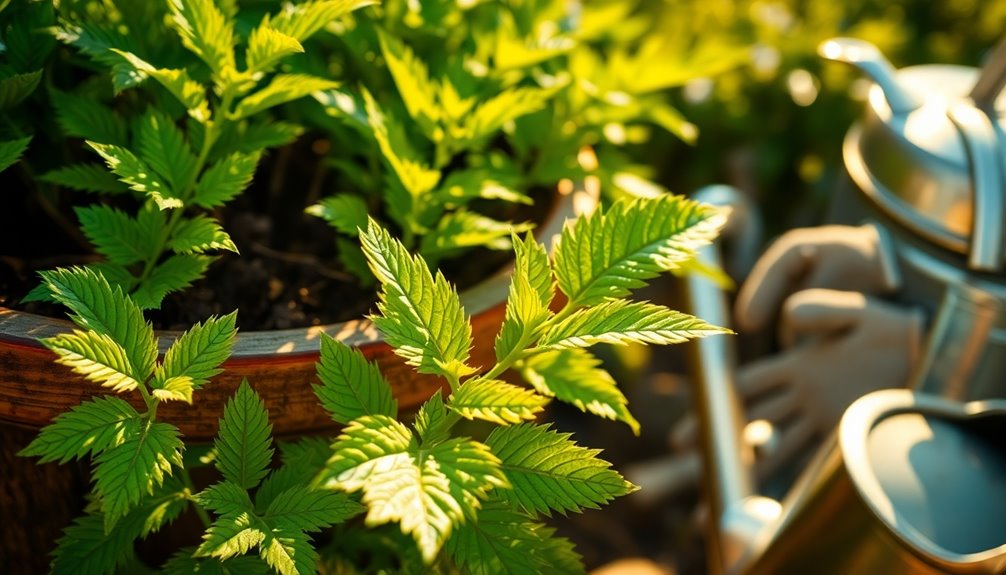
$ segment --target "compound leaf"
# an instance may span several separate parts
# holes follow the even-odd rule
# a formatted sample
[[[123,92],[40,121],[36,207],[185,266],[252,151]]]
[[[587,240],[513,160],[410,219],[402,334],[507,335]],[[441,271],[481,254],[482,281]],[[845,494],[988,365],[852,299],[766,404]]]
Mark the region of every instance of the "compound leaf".
[[[183,204],[180,198],[174,195],[170,188],[160,179],[148,165],[128,150],[119,146],[102,144],[92,141],[86,143],[103,158],[108,166],[119,178],[132,189],[146,195],[155,201],[160,209],[182,208]]]
[[[518,423],[535,418],[537,413],[543,410],[549,399],[537,394],[530,390],[501,381],[476,379],[465,383],[451,396],[448,407],[468,419],[481,419],[502,425]]]
[[[25,151],[32,138],[31,135],[20,139],[5,141],[0,141],[0,173],[15,163]]]
[[[133,292],[132,298],[142,309],[153,309],[159,307],[163,299],[168,293],[189,287],[193,282],[202,277],[208,267],[215,258],[208,256],[189,254],[175,254],[154,268],[143,283]]]
[[[277,74],[267,86],[244,98],[240,101],[233,113],[233,120],[247,117],[277,105],[303,97],[315,92],[334,88],[338,86],[337,82],[302,74]]]
[[[121,193],[126,192],[130,189],[104,167],[99,164],[89,163],[79,163],[69,165],[47,172],[38,177],[43,181],[76,190],[100,193]]]
[[[172,189],[175,197],[182,197],[186,193],[196,177],[197,159],[186,142],[184,136],[173,120],[160,112],[151,110],[146,113],[140,121],[137,138],[137,146],[141,159],[166,181]]]
[[[269,524],[305,531],[318,531],[326,527],[346,521],[364,510],[360,504],[352,500],[347,494],[328,490],[317,490],[299,486],[286,490],[275,497],[266,510],[264,518]]]
[[[359,8],[376,4],[377,0],[316,0],[285,6],[283,11],[272,18],[270,23],[272,27],[282,33],[301,41],[306,39],[330,22],[343,16]]]
[[[223,12],[218,9],[213,0],[172,0],[168,3],[172,13],[172,23],[187,48],[201,58],[218,77],[226,77],[227,73],[235,70],[233,22],[229,20]]]
[[[291,54],[304,52],[304,48],[297,39],[281,32],[269,25],[268,21],[264,21],[249,34],[248,45],[246,56],[246,64],[249,72],[266,72],[270,70],[283,58]]]
[[[156,248],[153,244],[156,239],[158,230],[144,230],[137,221],[124,212],[106,205],[98,204],[90,206],[75,208],[83,233],[94,246],[96,251],[104,256],[113,264],[125,266],[148,259],[156,255]]]
[[[212,250],[224,250],[238,253],[238,249],[229,236],[216,220],[204,215],[197,216],[181,221],[173,232],[168,242],[168,246],[176,253],[202,253]]]
[[[588,347],[598,343],[621,344],[633,343],[666,344],[682,343],[691,339],[717,334],[732,333],[727,329],[713,326],[693,316],[646,302],[632,302],[625,300],[613,300],[588,308],[579,310],[551,327],[541,338],[538,345],[560,348]]]
[[[98,143],[120,146],[124,146],[128,142],[126,122],[109,108],[92,98],[80,95],[66,93],[53,90],[51,94],[51,100],[56,109],[56,118],[62,128],[67,135],[79,137]]]
[[[22,456],[40,456],[39,463],[45,463],[58,460],[61,464],[73,459],[79,459],[89,454],[96,454],[112,446],[122,443],[126,437],[134,434],[138,431],[141,419],[139,414],[128,402],[113,396],[97,396],[92,399],[84,402],[57,416],[51,424],[43,428],[33,441],[18,454]]]
[[[56,362],[70,367],[74,372],[84,376],[89,381],[96,382],[117,392],[135,391],[140,381],[129,361],[125,349],[106,334],[90,331],[75,330],[72,334],[63,334],[42,340],[43,344],[58,355]]]
[[[241,153],[234,153],[217,162],[206,170],[201,177],[196,187],[192,202],[201,207],[209,209],[222,205],[242,191],[251,181],[257,167],[261,154],[256,152],[247,154]]]

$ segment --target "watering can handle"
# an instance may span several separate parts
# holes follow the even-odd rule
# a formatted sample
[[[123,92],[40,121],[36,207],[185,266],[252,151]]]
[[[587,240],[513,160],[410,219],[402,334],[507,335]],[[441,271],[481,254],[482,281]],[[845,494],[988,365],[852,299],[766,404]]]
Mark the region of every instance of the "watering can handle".
[[[995,101],[1006,84],[1006,38],[1000,41],[987,58],[981,70],[978,80],[972,89],[969,95],[976,107],[988,111],[993,111]]]

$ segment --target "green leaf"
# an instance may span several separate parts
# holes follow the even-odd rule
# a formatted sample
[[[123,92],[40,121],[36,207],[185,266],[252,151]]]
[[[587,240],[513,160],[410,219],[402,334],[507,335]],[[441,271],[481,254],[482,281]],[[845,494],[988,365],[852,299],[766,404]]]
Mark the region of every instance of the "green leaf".
[[[370,93],[364,90],[363,94],[368,121],[382,154],[382,158],[395,174],[401,184],[413,199],[422,197],[436,187],[441,177],[440,171],[428,167],[408,145],[404,137],[404,130],[389,116],[380,110]]]
[[[168,247],[177,253],[202,253],[212,250],[224,250],[238,253],[238,250],[228,234],[224,231],[218,222],[206,215],[198,215],[190,219],[182,220],[174,230],[168,242]]]
[[[236,394],[228,402],[225,408],[218,435],[214,443],[217,449],[217,466],[225,478],[246,489],[254,487],[266,476],[273,454],[271,433],[272,427],[268,419],[268,413],[262,401],[246,381],[243,381]]]
[[[250,183],[257,167],[261,153],[233,153],[213,165],[204,172],[196,187],[192,202],[201,207],[208,209],[221,206],[246,188]]]
[[[172,188],[174,197],[183,197],[196,178],[197,160],[187,143],[181,131],[172,119],[157,111],[149,110],[140,120],[137,138],[137,146],[141,159],[154,170]]]
[[[294,442],[283,442],[279,443],[283,463],[282,467],[270,473],[257,489],[255,496],[256,509],[264,510],[282,493],[293,488],[307,489],[314,477],[321,472],[331,454],[330,443],[327,439],[316,437],[306,437]]]
[[[128,142],[126,122],[109,108],[93,98],[78,94],[73,94],[50,90],[51,100],[56,109],[56,116],[59,123],[67,135],[79,137],[98,143],[119,146],[124,146]]]
[[[83,232],[94,246],[96,251],[105,257],[110,262],[117,265],[124,266],[156,257],[157,230],[146,230],[140,227],[137,221],[118,209],[105,205],[98,204],[90,206],[74,208]]]
[[[460,526],[446,544],[445,549],[462,572],[472,575],[551,573],[569,574],[584,573],[584,568],[579,557],[565,539],[552,537],[552,530],[541,524],[533,522],[525,515],[497,502],[491,502],[479,511],[477,521],[470,521]],[[567,545],[566,559],[561,566],[553,558],[555,549]]]
[[[305,130],[302,126],[288,122],[259,120],[248,124],[237,145],[237,151],[248,153],[255,153],[267,148],[282,147],[295,141]]]
[[[277,105],[303,97],[317,91],[331,89],[338,86],[337,82],[302,74],[277,74],[267,86],[241,100],[231,116],[234,120],[247,117]]]
[[[479,140],[492,135],[508,122],[542,109],[555,91],[530,88],[517,88],[503,92],[496,96],[485,101],[468,116],[464,128],[466,137],[471,140]]]
[[[693,316],[646,302],[630,302],[626,300],[614,300],[575,312],[567,318],[551,327],[539,341],[539,345],[557,348],[587,347],[599,343],[619,344],[623,345],[631,342],[663,345],[681,343],[695,338],[718,334],[731,333],[728,329],[713,326]]]
[[[410,48],[396,39],[380,32],[378,37],[385,61],[398,89],[400,95],[410,116],[419,124],[430,138],[435,141],[442,138],[442,131],[438,126],[441,116],[441,109],[436,97],[437,91],[436,86],[431,80],[425,63],[416,56]]]
[[[565,349],[546,352],[528,357],[520,367],[521,375],[540,393],[574,405],[582,411],[586,411],[608,419],[621,421],[629,425],[635,435],[639,435],[640,427],[638,422],[627,409],[628,402],[609,373],[600,367],[601,362],[587,351],[580,349]]]
[[[301,487],[294,487],[279,494],[270,504],[263,517],[269,524],[297,530],[310,531],[319,531],[326,527],[343,522],[362,512],[365,508],[345,494],[328,490],[314,490]]]
[[[246,56],[246,65],[249,72],[268,72],[282,59],[291,54],[304,52],[304,48],[298,40],[275,29],[265,20],[249,34]]]
[[[116,51],[129,51],[135,49],[132,38],[116,29],[93,22],[77,22],[73,24],[65,24],[54,32],[56,37],[63,42],[71,45],[100,65],[111,69],[113,88],[116,94],[125,89],[134,87],[147,78],[116,55]]]
[[[447,407],[468,419],[481,419],[502,425],[518,423],[535,418],[548,402],[548,398],[539,395],[530,390],[500,381],[477,379],[464,383],[451,397]]]
[[[436,374],[457,378],[472,372],[466,364],[472,342],[471,327],[456,292],[439,271],[434,279],[422,258],[412,256],[400,242],[394,239],[372,219],[366,231],[360,234],[363,250],[374,273],[382,285],[378,306],[381,315],[372,318],[397,353],[421,373]]]
[[[321,200],[319,203],[308,207],[305,211],[309,214],[323,219],[334,228],[344,234],[357,235],[360,229],[366,229],[369,213],[369,209],[365,201],[356,195],[346,194],[339,194]]]
[[[103,158],[110,169],[125,183],[133,190],[143,193],[155,201],[161,210],[184,207],[181,199],[174,195],[171,190],[154,172],[149,166],[125,148],[119,146],[102,144],[92,141],[86,143]]]
[[[441,391],[437,391],[421,406],[415,417],[414,426],[424,444],[438,443],[447,439],[450,434],[451,424]]]
[[[515,262],[513,276],[510,284],[504,321],[495,342],[495,349],[498,360],[502,361],[511,354],[528,346],[539,334],[540,329],[551,314],[549,307],[555,291],[548,255],[544,247],[536,241],[529,232],[522,241],[515,235],[512,241],[515,252]]]
[[[604,461],[596,457],[600,450],[583,448],[569,439],[571,434],[554,432],[547,426],[523,424],[494,429],[485,442],[501,462],[501,466],[513,489],[496,492],[502,499],[531,513],[550,515],[553,510],[564,514],[568,511],[579,512],[584,508],[597,509],[614,498],[634,492],[638,488],[627,482]]]
[[[119,55],[134,69],[141,80],[147,76],[152,78],[163,86],[188,109],[189,115],[200,121],[205,121],[209,119],[209,111],[204,86],[191,79],[187,71],[183,69],[159,69],[127,51],[112,49],[111,51]]]
[[[126,436],[134,435],[138,430],[141,419],[139,413],[124,400],[111,396],[96,396],[57,416],[51,424],[43,428],[33,441],[17,455],[24,456],[40,456],[39,464],[57,460],[62,464],[72,459],[79,459],[89,454],[96,454],[112,446],[121,444]]]
[[[102,575],[115,572],[116,568],[121,567],[135,554],[133,544],[136,534],[129,529],[117,527],[106,533],[104,516],[98,512],[81,516],[75,519],[73,524],[67,527],[53,552],[52,573],[56,575]]]
[[[264,541],[260,545],[260,556],[276,571],[283,575],[312,575],[317,572],[318,555],[309,539],[302,531],[287,529],[280,527],[268,532]]]
[[[124,349],[137,380],[145,380],[153,370],[157,354],[156,342],[151,325],[145,321],[139,308],[118,288],[112,288],[104,278],[88,268],[72,267],[40,272],[43,281],[53,298],[70,309],[72,321],[81,327],[109,336]]]
[[[266,563],[257,556],[243,556],[221,561],[215,558],[193,557],[195,548],[183,548],[174,554],[161,568],[161,572],[165,575],[268,575],[271,571]]]
[[[218,518],[209,528],[203,536],[203,542],[196,552],[196,557],[215,557],[224,560],[245,554],[265,540],[268,527],[250,511],[224,515]]]
[[[588,216],[578,219],[574,225],[564,228],[555,253],[555,271],[560,289],[567,295],[572,306],[592,305],[609,299],[624,297],[663,271],[674,269],[679,263],[692,258],[695,250],[713,240],[725,221],[724,213],[719,209],[677,196],[669,195],[630,201],[619,200],[606,211],[599,210]]]
[[[44,70],[40,69],[35,71],[19,74],[14,74],[0,79],[0,111],[5,111],[11,108],[23,100],[33,92],[38,86]]]
[[[101,193],[120,193],[127,192],[129,188],[120,181],[104,167],[98,164],[86,163],[78,163],[55,169],[39,176],[40,180],[64,187],[82,191]]]
[[[323,333],[321,340],[320,359],[316,365],[317,374],[322,385],[314,385],[313,388],[321,403],[336,422],[347,424],[352,420],[364,415],[382,415],[393,417],[397,416],[397,403],[393,396],[391,387],[376,364],[368,361],[358,349],[352,348]]]
[[[139,432],[127,436],[122,443],[107,448],[96,457],[93,475],[97,491],[102,495],[101,509],[105,516],[105,527],[107,531],[136,505],[144,495],[152,494],[154,488],[164,483],[165,475],[172,474],[172,464],[181,468],[183,447],[177,428],[167,423],[147,422]]]
[[[478,169],[454,170],[446,177],[436,192],[440,203],[447,206],[460,207],[477,198],[510,202],[530,205],[534,202],[529,196],[516,190],[515,187],[519,186],[519,177],[516,172],[512,173],[502,170]]]
[[[288,5],[271,20],[271,27],[302,42],[327,24],[359,8],[377,4],[376,0],[317,0]]]
[[[187,288],[195,281],[203,276],[206,270],[214,258],[209,256],[186,254],[175,254],[156,267],[142,284],[135,290],[131,296],[138,306],[144,309],[154,309],[159,307],[165,296],[169,293]]]
[[[20,139],[7,141],[0,141],[0,172],[5,170],[16,162],[25,151],[32,138],[31,135]]]
[[[150,385],[154,388],[166,388],[170,379],[185,378],[192,389],[198,390],[212,378],[224,370],[219,366],[230,356],[236,334],[236,311],[222,317],[211,317],[203,324],[197,323],[173,342],[165,354],[163,362],[156,368]]]
[[[218,9],[213,0],[170,0],[169,5],[172,15],[172,23],[187,48],[201,58],[219,78],[225,78],[235,70],[233,23]]]
[[[411,534],[416,541],[426,563],[431,563],[454,528],[475,512],[490,489],[507,486],[507,482],[498,467],[498,459],[481,443],[462,438],[452,439],[440,444],[419,448],[408,428],[390,417],[377,415],[358,418],[346,427],[333,446],[334,453],[322,478],[328,487],[337,487],[349,492],[363,490],[363,501],[369,509],[366,519],[368,527],[398,520],[403,533]]]
[[[510,239],[511,234],[524,232],[534,227],[528,223],[501,222],[465,209],[459,209],[442,217],[434,230],[423,236],[420,249],[425,258],[439,258],[455,254],[473,247],[480,246],[500,250],[509,250],[512,246]]]
[[[63,334],[42,340],[43,344],[58,355],[57,363],[69,367],[76,373],[84,376],[89,381],[96,382],[117,392],[125,392],[135,390],[140,384],[133,367],[129,362],[125,349],[106,334],[90,331],[75,330],[72,334]]]
[[[211,486],[198,494],[197,499],[200,504],[218,515],[232,515],[253,511],[253,506],[247,490],[241,486],[229,480],[225,480]]]

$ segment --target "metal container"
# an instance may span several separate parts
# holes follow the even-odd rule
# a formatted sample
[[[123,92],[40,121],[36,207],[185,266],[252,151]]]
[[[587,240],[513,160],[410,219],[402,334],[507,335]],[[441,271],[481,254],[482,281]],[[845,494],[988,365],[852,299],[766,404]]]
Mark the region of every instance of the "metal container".
[[[914,66],[895,71],[874,46],[858,40],[839,38],[825,42],[819,50],[823,57],[853,65],[873,80],[863,118],[849,130],[843,146],[844,163],[855,190],[836,196],[841,222],[852,223],[868,218],[888,231],[893,240],[893,258],[898,262],[904,280],[899,300],[926,309],[932,322],[927,358],[913,377],[914,384],[930,391],[961,399],[1006,397],[1006,236],[1003,231],[1006,214],[1006,96],[999,94],[1006,79],[1006,42],[995,49],[983,69],[943,65]],[[971,300],[982,302],[983,320],[974,325],[966,346],[947,346],[951,334],[945,331],[962,323],[950,321],[943,306],[960,304],[959,294],[969,294]],[[956,362],[971,375],[964,386],[959,382],[941,382],[932,371],[937,359]]]

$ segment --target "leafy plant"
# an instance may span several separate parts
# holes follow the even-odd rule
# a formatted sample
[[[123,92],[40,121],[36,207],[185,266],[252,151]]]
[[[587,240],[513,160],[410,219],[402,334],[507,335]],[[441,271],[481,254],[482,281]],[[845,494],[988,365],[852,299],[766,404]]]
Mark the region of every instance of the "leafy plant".
[[[195,401],[196,392],[218,373],[234,339],[234,315],[210,319],[178,337],[158,362],[156,340],[138,305],[92,269],[74,268],[43,272],[43,284],[55,300],[67,306],[79,330],[44,340],[59,362],[116,393],[139,391],[145,411],[116,396],[99,396],[56,418],[21,454],[64,462],[89,456],[94,464],[92,500],[84,516],[68,527],[54,554],[54,572],[107,573],[136,562],[132,541],[155,533],[191,507],[207,526],[199,547],[179,550],[163,567],[169,574],[213,570],[248,572],[314,573],[320,562],[335,565],[361,548],[390,547],[399,555],[394,568],[406,572],[539,573],[547,569],[573,573],[584,571],[570,543],[539,522],[545,516],[598,507],[635,489],[591,450],[535,419],[552,397],[638,429],[617,386],[586,348],[598,343],[674,343],[727,331],[659,305],[623,299],[658,273],[677,268],[715,236],[724,219],[716,209],[672,196],[618,203],[564,229],[552,260],[530,235],[512,238],[517,258],[504,321],[495,343],[497,362],[483,369],[470,365],[471,328],[454,287],[371,219],[360,233],[364,254],[381,287],[378,312],[371,318],[400,356],[418,372],[444,378],[451,394],[434,393],[409,423],[401,419],[390,387],[378,367],[360,353],[327,336],[322,339],[316,395],[343,431],[330,445],[313,437],[280,446],[282,464],[276,466],[267,410],[248,382],[242,383],[224,411],[215,445],[201,460],[215,465],[220,481],[197,491],[186,468],[192,466],[176,427],[157,418],[157,407],[164,401]],[[463,419],[479,419],[498,426],[482,441],[458,434],[454,427]],[[340,524],[330,544],[316,548],[313,533]],[[502,379],[511,367],[525,376],[531,388]],[[398,533],[370,531],[388,523],[398,525]]]
[[[203,275],[218,251],[238,251],[215,217],[215,212],[249,185],[264,150],[289,143],[303,131],[299,125],[271,120],[263,111],[337,84],[333,81],[305,74],[286,73],[279,67],[292,55],[304,52],[303,42],[327,23],[368,4],[371,0],[337,0],[310,2],[262,18],[239,35],[235,6],[220,8],[211,0],[171,0],[165,3],[119,2],[99,11],[87,9],[86,3],[70,2],[61,7],[56,36],[105,71],[90,88],[100,96],[108,80],[119,101],[129,99],[131,106],[110,107],[81,89],[75,93],[51,92],[58,121],[67,135],[83,138],[114,176],[95,163],[85,162],[62,166],[41,176],[42,180],[81,191],[135,196],[141,204],[134,214],[103,203],[75,209],[83,232],[105,261],[92,266],[127,293],[143,309],[157,308],[166,294],[186,287]],[[38,289],[28,299],[44,297],[44,290]]]

